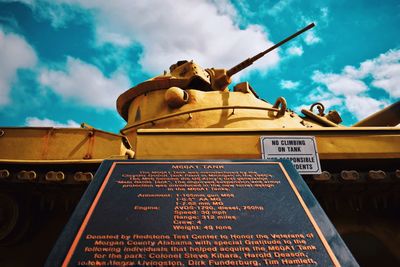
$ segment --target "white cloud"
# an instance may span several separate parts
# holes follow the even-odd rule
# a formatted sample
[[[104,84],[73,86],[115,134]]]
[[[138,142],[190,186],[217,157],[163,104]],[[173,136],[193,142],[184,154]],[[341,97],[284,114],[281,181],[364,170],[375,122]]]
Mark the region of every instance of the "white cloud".
[[[311,92],[311,93],[307,98],[310,102],[314,103],[315,102],[319,102],[323,104],[326,110],[333,108],[338,108],[342,106],[344,101],[344,99],[340,97],[334,95],[332,92],[328,91],[324,91],[322,87],[317,87],[316,89]]]
[[[390,50],[374,59],[365,61],[361,63],[359,68],[357,69],[351,66],[346,66],[345,71],[351,75],[360,79],[370,76],[373,78],[372,85],[376,87],[384,89],[391,97],[400,98],[400,49],[396,50]]]
[[[386,101],[378,100],[372,98],[367,96],[361,96],[354,95],[346,97],[345,104],[346,102],[346,108],[359,120],[364,118],[382,109],[389,104]]]
[[[80,126],[80,124],[72,120],[69,120],[65,123],[61,123],[47,118],[41,119],[40,119],[36,117],[27,117],[25,121],[25,125],[27,126],[34,127],[51,127],[70,128],[79,128]]]
[[[237,11],[233,5],[231,4],[229,0],[211,0],[212,3],[217,7],[218,13],[223,14],[229,15],[232,19],[234,19],[238,16]]]
[[[328,7],[324,7],[320,9],[321,13],[321,20],[327,23],[329,12],[329,11]]]
[[[391,96],[396,97],[400,97],[400,74],[397,74],[396,76],[384,77],[376,79],[375,80],[372,84],[373,86],[381,88],[388,92]],[[396,67],[399,68],[399,67],[400,66]],[[398,71],[399,73],[400,73],[400,71]]]
[[[304,36],[304,42],[305,40],[306,44],[311,45],[318,43],[320,43],[322,41],[321,38],[319,38],[313,30],[309,30],[311,31],[306,32]]]
[[[392,98],[400,98],[400,49],[394,49],[380,55],[376,58],[368,60],[362,62],[358,68],[349,65],[344,67],[341,74],[331,74],[333,73],[324,74],[318,71],[314,72],[312,79],[317,82],[325,84],[329,89],[337,94],[357,94],[366,91],[368,88],[366,84],[366,78],[372,78],[370,85],[385,90]]]
[[[297,88],[300,84],[300,82],[294,82],[290,80],[281,80],[280,83],[281,88],[286,89],[293,89]]]
[[[294,46],[290,46],[287,50],[287,52],[289,55],[300,56],[304,53],[303,48],[302,46],[298,46],[292,45]]]
[[[367,87],[364,82],[353,78],[344,74],[337,74],[329,73],[325,74],[318,71],[315,71],[312,77],[312,80],[319,83],[325,84],[328,88],[332,92],[337,95],[354,95],[358,94],[367,90]]]
[[[43,69],[39,76],[39,81],[41,85],[48,87],[64,97],[68,99],[76,100],[87,105],[108,108],[115,108],[115,101],[120,94],[129,88],[130,83],[123,72],[119,71],[112,74],[110,78],[104,76],[102,72],[95,66],[74,58],[68,56],[65,70],[59,70]]]
[[[374,99],[368,96],[349,94],[351,95],[337,95],[330,91],[327,91],[320,87],[316,87],[307,97],[307,100],[311,103],[319,102],[323,104],[325,109],[325,114],[330,110],[337,110],[341,113],[345,111],[349,112],[356,118],[360,120],[382,109],[389,104],[386,100],[380,100]],[[294,109],[300,112],[301,108],[309,109],[310,106],[302,105]],[[316,112],[315,108],[313,112]]]
[[[282,11],[290,5],[293,1],[291,0],[281,0],[268,9],[267,13],[270,15],[275,16],[282,12]]]
[[[232,4],[227,1],[222,2],[217,1],[199,0],[188,1],[166,0],[142,1],[121,0],[117,3],[107,0],[88,1],[84,0],[59,0],[55,1],[39,2],[43,7],[57,3],[68,4],[72,6],[78,6],[90,12],[94,17],[97,36],[99,42],[110,42],[115,45],[121,45],[125,46],[129,43],[139,43],[144,48],[139,61],[145,71],[152,73],[160,73],[178,60],[185,59],[194,60],[205,67],[232,67],[243,60],[264,50],[271,46],[272,42],[268,40],[266,31],[258,25],[250,25],[242,29],[235,23],[236,11]],[[273,51],[254,65],[252,69],[264,70],[276,65],[280,59],[277,51]],[[51,13],[47,17],[52,18]]]
[[[51,22],[51,25],[56,28],[58,28],[65,27],[68,22],[76,18],[76,14],[75,12],[76,10],[77,9],[65,4],[51,4],[49,5],[45,4],[45,6],[37,5],[33,5],[36,9],[37,12],[43,16],[49,17]],[[78,18],[81,19],[83,18]]]
[[[304,108],[308,110],[310,108],[311,104],[318,102],[323,104],[325,109],[325,112],[329,110],[334,109],[338,110],[342,109],[344,103],[344,99],[341,97],[335,96],[332,92],[324,90],[323,88],[318,86],[318,87],[311,91],[309,95],[304,98],[301,99],[301,102],[308,103],[299,106],[294,109],[298,112],[300,112]],[[313,111],[316,112],[316,110]]]
[[[323,73],[319,71],[314,72],[312,78],[313,81],[324,85],[329,89],[329,93],[322,98],[327,99],[341,99],[344,104],[344,108],[348,110],[358,119],[362,119],[387,106],[388,104],[399,100],[400,94],[400,49],[395,49],[386,52],[373,59],[366,60],[360,63],[359,68],[349,65],[344,67],[340,74],[330,73]],[[382,97],[375,99],[368,95],[371,87],[380,88],[387,92],[392,99],[386,99]],[[322,90],[316,90],[320,92]]]
[[[347,111],[351,113],[354,117],[360,120],[382,109],[389,104],[387,100],[380,100],[364,95],[351,94],[347,95],[338,95],[330,91],[324,91],[324,88],[318,87],[314,90],[306,97],[310,103],[320,102],[324,105],[326,114],[328,110],[334,109],[342,112]],[[306,107],[307,109],[310,107]]]
[[[15,82],[17,78],[17,71],[20,69],[24,69],[33,67],[36,63],[37,59],[35,52],[33,49],[22,37],[12,33],[6,33],[0,28],[0,105],[4,105],[9,103],[10,101],[9,95],[13,82]]]
[[[300,12],[301,15],[299,16],[298,20],[300,20],[303,24],[307,24],[307,25],[313,22],[316,24],[316,27],[304,33],[303,38],[304,42],[308,45],[312,45],[323,42],[322,41],[322,40],[318,35],[317,33],[322,30],[327,28],[329,24],[330,17],[329,16],[329,11],[328,7],[323,7],[319,9],[319,12],[315,12],[314,16],[309,17],[305,16]]]
[[[97,41],[101,44],[108,43],[112,43],[117,46],[124,47],[130,46],[131,42],[130,38],[119,33],[111,32],[106,30],[102,28],[99,28],[97,31]]]

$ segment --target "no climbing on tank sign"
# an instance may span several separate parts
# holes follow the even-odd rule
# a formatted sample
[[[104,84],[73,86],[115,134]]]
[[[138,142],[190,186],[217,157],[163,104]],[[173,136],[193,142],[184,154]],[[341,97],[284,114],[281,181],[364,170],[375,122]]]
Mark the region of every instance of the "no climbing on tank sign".
[[[290,159],[297,171],[301,174],[321,174],[321,168],[315,138],[314,136],[262,136],[260,139],[262,155],[263,159]]]

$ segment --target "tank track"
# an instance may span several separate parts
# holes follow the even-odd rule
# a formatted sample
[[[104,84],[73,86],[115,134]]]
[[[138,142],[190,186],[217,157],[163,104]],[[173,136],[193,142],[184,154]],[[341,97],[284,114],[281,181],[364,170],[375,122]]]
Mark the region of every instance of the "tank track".
[[[53,212],[71,213],[78,202],[87,186],[93,178],[93,177],[100,163],[78,164],[19,164],[3,164],[0,168],[0,212],[5,215],[0,222],[0,245],[11,245],[16,243],[27,235],[33,230],[29,228],[40,226],[45,218],[51,217]]]

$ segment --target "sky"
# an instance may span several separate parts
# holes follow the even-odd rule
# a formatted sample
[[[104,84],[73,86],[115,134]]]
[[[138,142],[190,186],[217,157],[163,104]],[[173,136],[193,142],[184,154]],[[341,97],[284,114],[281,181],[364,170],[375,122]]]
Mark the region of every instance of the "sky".
[[[193,60],[205,68],[230,68],[243,60],[264,50],[312,22],[316,27],[264,57],[234,78],[234,83],[248,81],[261,97],[273,104],[278,96],[285,96],[289,108],[298,112],[316,102],[322,102],[327,110],[337,110],[342,117],[344,125],[348,126],[389,105],[400,100],[400,1],[344,0],[284,0],[280,1],[264,0],[148,0],[144,1],[118,0],[22,0],[16,1],[0,0],[0,126],[35,126],[78,127],[83,122],[100,129],[117,133],[126,123],[118,114],[115,107],[117,97],[126,90],[145,80],[162,73],[178,60]]]

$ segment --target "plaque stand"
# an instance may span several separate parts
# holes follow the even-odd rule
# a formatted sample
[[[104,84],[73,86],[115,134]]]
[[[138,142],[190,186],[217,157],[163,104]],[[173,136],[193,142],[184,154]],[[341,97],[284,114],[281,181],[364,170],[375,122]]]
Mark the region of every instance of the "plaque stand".
[[[236,266],[359,266],[301,177],[288,160],[210,161],[132,161],[106,160],[102,164],[81,200],[47,260],[46,266]]]

